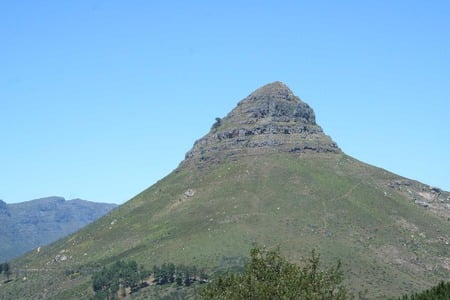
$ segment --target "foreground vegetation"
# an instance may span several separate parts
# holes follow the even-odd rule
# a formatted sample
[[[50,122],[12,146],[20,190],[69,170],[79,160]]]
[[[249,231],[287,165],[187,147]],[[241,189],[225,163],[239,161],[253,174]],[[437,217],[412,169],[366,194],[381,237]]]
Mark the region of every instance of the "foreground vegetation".
[[[313,250],[310,257],[302,260],[302,264],[295,264],[288,261],[280,252],[279,248],[272,251],[265,248],[255,247],[250,252],[250,258],[245,265],[243,272],[236,272],[216,277],[209,281],[205,273],[200,271],[195,267],[188,267],[171,263],[166,263],[160,266],[154,266],[152,272],[146,270],[134,261],[127,262],[119,261],[109,267],[105,267],[93,275],[93,289],[96,293],[94,299],[121,299],[152,285],[162,286],[163,290],[153,291],[152,298],[165,299],[187,299],[200,297],[206,300],[227,300],[256,299],[260,300],[279,299],[340,300],[356,298],[343,283],[343,273],[340,260],[333,267],[325,269],[321,268],[320,257]],[[441,282],[436,286],[422,292],[411,295],[404,295],[396,300],[450,300],[450,283]],[[209,282],[204,288],[192,290],[191,285],[198,282],[203,283]],[[357,299],[367,299],[365,293],[360,292]],[[172,286],[177,286],[176,290],[170,290]]]
[[[109,267],[103,267],[102,270],[93,274],[92,283],[92,287],[95,294],[94,299],[115,299],[118,295],[124,297],[128,294],[134,293],[143,288],[153,285],[168,285],[176,283],[177,287],[188,287],[197,282],[204,283],[208,280],[206,273],[193,266],[176,265],[172,263],[165,263],[160,266],[153,266],[153,271],[149,271],[143,266],[136,263],[137,262],[133,260],[128,262],[122,261],[118,261]]]
[[[86,286],[83,295],[89,295],[89,299],[201,299],[211,300],[216,299],[309,299],[313,300],[318,299],[324,300],[329,299],[355,299],[354,290],[344,283],[344,274],[340,260],[332,267],[322,268],[319,255],[313,250],[308,258],[301,258],[298,264],[291,262],[285,257],[281,255],[279,247],[274,250],[257,247],[250,250],[250,258],[245,260],[244,268],[234,267],[225,273],[221,270],[215,270],[213,275],[207,275],[205,271],[195,266],[186,266],[181,264],[167,263],[160,265],[154,265],[150,271],[133,260],[127,261],[119,260],[101,268],[91,274],[90,286]],[[450,300],[450,282],[441,282],[437,285],[422,292],[403,295],[395,300]],[[2,263],[0,267],[0,274],[3,274],[5,286],[17,281],[17,271],[8,263]],[[372,299],[365,293],[359,292],[357,299]],[[9,279],[12,273],[16,274],[16,279]],[[73,295],[67,294],[67,299],[75,299]],[[9,297],[0,299],[13,299]]]
[[[406,295],[398,299],[401,300],[450,300],[450,282],[444,283],[446,282],[440,282],[438,285],[419,293],[416,293],[412,295]]]
[[[211,282],[207,287],[202,290],[201,295],[203,299],[259,299],[259,300],[270,299],[347,299],[348,293],[347,289],[343,284],[343,279],[340,261],[335,267],[325,270],[320,269],[320,265],[319,256],[313,251],[310,258],[304,261],[304,264],[298,265],[291,263],[281,255],[279,249],[272,251],[265,249],[255,248],[251,250],[251,258],[245,267],[245,271],[241,274],[230,274],[224,277],[220,277]]]
[[[303,264],[299,265],[290,262],[280,254],[279,248],[273,251],[269,251],[265,248],[253,248],[250,252],[250,258],[245,265],[244,271],[240,273],[229,273],[225,275],[216,277],[196,294],[205,299],[341,299],[346,299],[348,294],[347,288],[342,283],[343,279],[340,261],[334,267],[324,270],[320,268],[319,256],[313,251],[310,258],[303,260]],[[167,291],[172,285],[180,289],[189,289],[193,283],[208,283],[208,277],[204,272],[193,266],[176,265],[172,263],[165,263],[159,266],[154,265],[152,271],[146,270],[144,266],[137,264],[135,260],[126,262],[120,260],[107,267],[103,267],[100,271],[94,273],[92,277],[92,288],[95,293],[94,299],[119,299],[152,285],[165,286]],[[178,293],[178,298],[183,293]]]
[[[11,274],[12,274],[10,266],[11,265],[7,262],[0,264],[0,274],[4,273],[3,274],[5,278],[7,282],[8,281]]]
[[[253,248],[251,252],[251,260],[246,264],[244,273],[238,274],[230,274],[217,278],[209,283],[201,292],[202,299],[213,300],[225,299],[229,300],[252,299],[264,300],[275,299],[286,299],[335,300],[354,299],[355,297],[343,283],[343,274],[340,260],[334,267],[324,270],[320,269],[320,258],[313,250],[310,258],[303,260],[303,264],[299,265],[291,263],[280,254],[279,248],[272,252],[262,248]],[[450,300],[450,282],[440,282],[438,285],[422,292],[403,296],[397,300]],[[365,292],[360,291],[357,299],[366,299]]]

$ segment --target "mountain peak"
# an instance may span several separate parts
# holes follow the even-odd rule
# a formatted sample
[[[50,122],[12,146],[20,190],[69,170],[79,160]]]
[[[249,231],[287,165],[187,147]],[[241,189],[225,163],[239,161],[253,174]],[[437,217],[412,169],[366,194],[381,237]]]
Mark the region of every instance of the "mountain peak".
[[[194,161],[198,162],[215,161],[221,161],[225,159],[234,159],[240,156],[255,155],[277,152],[303,153],[308,152],[325,152],[340,153],[338,146],[325,134],[320,126],[316,124],[314,112],[311,107],[294,94],[284,83],[277,81],[261,87],[239,102],[237,106],[224,118],[217,118],[209,133],[195,143],[193,147],[186,155],[185,162]]]
[[[313,125],[317,125],[315,121],[315,115],[312,109],[298,97],[294,95],[292,91],[282,82],[276,81],[276,82],[268,84],[256,90],[240,102],[239,101],[238,106],[242,106],[246,108],[239,111],[233,110],[232,113],[235,111],[243,117],[247,117],[249,120],[255,117],[260,120],[265,119],[265,121],[276,122],[286,122],[303,123]]]
[[[253,92],[250,96],[256,99],[262,97],[275,98],[279,98],[289,100],[293,96],[293,92],[290,90],[288,86],[283,83],[279,81],[275,81],[275,82],[267,84],[259,88]]]

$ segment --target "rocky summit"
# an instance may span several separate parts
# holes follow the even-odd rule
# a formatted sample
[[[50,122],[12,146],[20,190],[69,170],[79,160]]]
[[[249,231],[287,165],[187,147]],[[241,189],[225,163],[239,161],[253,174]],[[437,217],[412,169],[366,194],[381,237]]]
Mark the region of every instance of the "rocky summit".
[[[195,142],[194,147],[187,153],[185,162],[193,161],[197,163],[219,161],[226,159],[236,159],[242,156],[264,154],[274,152],[289,152],[300,153],[309,152],[332,153],[342,153],[337,145],[329,136],[325,135],[322,129],[316,122],[314,112],[311,107],[294,94],[285,84],[277,81],[261,87],[239,102],[237,106],[224,118],[217,118],[210,131],[207,135]]]

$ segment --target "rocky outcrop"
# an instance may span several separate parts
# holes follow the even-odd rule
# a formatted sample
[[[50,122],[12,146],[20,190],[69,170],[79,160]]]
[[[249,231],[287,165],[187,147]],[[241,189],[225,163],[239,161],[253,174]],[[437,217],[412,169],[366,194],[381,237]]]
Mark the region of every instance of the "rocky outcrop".
[[[436,215],[450,222],[450,193],[443,190],[439,188],[426,185],[416,181],[404,179],[402,180],[392,180],[388,185],[390,188],[402,194],[416,204]]]
[[[195,142],[193,147],[186,155],[185,162],[194,161],[198,163],[216,161],[221,161],[225,159],[234,159],[240,156],[249,155],[256,155],[274,152],[287,152],[296,153],[315,152],[340,153],[341,151],[335,142],[323,132],[322,128],[316,123],[314,112],[310,106],[296,97],[287,86],[280,82],[274,82],[258,89],[244,99],[223,119],[217,118],[210,131],[207,135]]]

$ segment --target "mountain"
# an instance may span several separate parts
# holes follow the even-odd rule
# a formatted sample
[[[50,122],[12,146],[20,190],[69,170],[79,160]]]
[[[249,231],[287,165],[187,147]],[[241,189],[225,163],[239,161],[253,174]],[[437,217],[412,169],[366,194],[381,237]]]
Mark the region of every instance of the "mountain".
[[[356,291],[368,290],[368,298],[396,296],[424,289],[450,278],[450,250],[449,193],[364,163],[345,154],[317,123],[312,108],[302,101],[282,82],[274,82],[258,89],[243,100],[224,118],[217,118],[208,134],[198,140],[177,168],[167,176],[102,218],[72,235],[11,262],[17,273],[16,279],[0,287],[0,297],[12,298],[87,299],[93,295],[91,276],[93,272],[118,260],[135,260],[147,268],[167,262],[195,266],[206,269],[211,274],[241,265],[255,243],[270,248],[279,246],[282,253],[295,263],[315,248],[325,265],[334,264],[338,258],[342,260],[347,285]],[[133,298],[149,298],[150,287],[133,294]]]
[[[0,262],[8,261],[13,258],[21,255],[35,248],[46,245],[70,234],[110,212],[116,205],[114,204],[98,203],[77,199],[67,201],[61,197],[49,197],[18,203],[8,204],[0,199]]]

